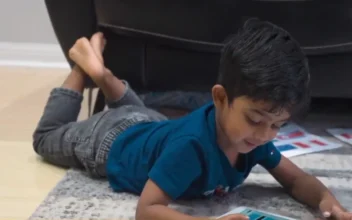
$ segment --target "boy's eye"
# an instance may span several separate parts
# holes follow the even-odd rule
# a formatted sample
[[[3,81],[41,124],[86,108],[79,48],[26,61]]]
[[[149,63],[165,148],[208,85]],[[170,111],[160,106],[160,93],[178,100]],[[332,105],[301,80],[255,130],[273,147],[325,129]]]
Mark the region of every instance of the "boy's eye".
[[[255,120],[247,116],[246,118],[249,123],[253,125],[259,125],[261,122],[259,120]]]

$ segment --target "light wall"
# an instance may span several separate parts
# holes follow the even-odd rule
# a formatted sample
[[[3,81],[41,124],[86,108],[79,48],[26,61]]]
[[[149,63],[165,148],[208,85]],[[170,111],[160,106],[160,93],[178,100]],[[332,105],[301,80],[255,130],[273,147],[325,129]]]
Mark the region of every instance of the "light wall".
[[[44,0],[0,0],[0,42],[11,42],[16,43],[20,42],[31,43],[55,44],[59,43],[57,41],[48,16],[45,5]]]

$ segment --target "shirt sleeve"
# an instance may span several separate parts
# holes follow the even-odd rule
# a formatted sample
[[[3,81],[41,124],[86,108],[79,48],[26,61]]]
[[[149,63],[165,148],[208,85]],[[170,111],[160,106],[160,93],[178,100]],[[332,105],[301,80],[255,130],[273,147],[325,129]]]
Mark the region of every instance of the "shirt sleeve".
[[[189,136],[185,137],[179,138],[169,143],[165,148],[158,159],[156,161],[149,173],[149,178],[154,182],[167,194],[174,200],[183,194],[196,179],[200,176],[202,172],[201,153],[201,146],[198,140]]]
[[[270,142],[266,144],[262,146],[261,145],[260,155],[258,155],[259,161],[258,159],[258,164],[259,164],[264,167],[264,168],[269,170],[275,168],[280,163],[281,159],[281,154],[278,150],[274,145],[273,142]]]

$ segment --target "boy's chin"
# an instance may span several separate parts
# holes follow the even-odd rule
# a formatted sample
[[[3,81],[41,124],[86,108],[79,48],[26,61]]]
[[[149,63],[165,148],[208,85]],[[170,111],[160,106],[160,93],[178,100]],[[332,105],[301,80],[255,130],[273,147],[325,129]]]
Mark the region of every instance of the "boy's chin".
[[[246,144],[242,144],[240,148],[238,150],[239,153],[243,154],[248,153],[255,149],[257,146],[249,146]]]
[[[248,149],[250,150],[246,149],[240,149],[238,152],[241,154],[246,154],[252,151],[254,149]]]

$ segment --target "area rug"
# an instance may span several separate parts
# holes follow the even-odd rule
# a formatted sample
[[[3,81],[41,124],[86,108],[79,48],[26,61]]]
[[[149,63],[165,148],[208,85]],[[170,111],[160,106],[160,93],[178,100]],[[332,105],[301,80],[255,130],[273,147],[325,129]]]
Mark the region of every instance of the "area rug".
[[[127,220],[133,220],[134,218],[138,197],[127,193],[114,193],[109,186],[106,180],[94,180],[90,178],[84,173],[78,170],[69,170],[66,175],[50,193],[29,219],[31,220],[42,219],[91,219],[102,220],[106,219]],[[208,200],[180,201],[171,205],[171,207],[194,216],[218,216],[223,214],[238,206],[248,206],[289,216],[298,219],[314,219],[319,214],[298,203],[287,195],[275,180],[265,170],[260,167],[255,167],[252,173],[244,184],[225,197],[215,197]],[[318,177],[322,182],[328,186],[339,200],[347,209],[352,210],[352,146],[344,144],[342,148],[292,158],[292,161],[306,171]],[[323,130],[329,125],[332,126],[331,121],[325,119],[323,122],[317,118],[313,118],[313,120],[303,126],[313,133],[326,135]],[[334,123],[333,126],[346,125],[346,121],[341,118],[341,123]],[[340,142],[338,140],[330,136],[327,136],[328,140]]]

